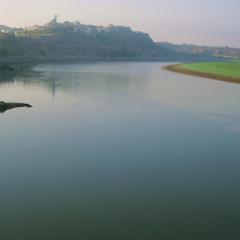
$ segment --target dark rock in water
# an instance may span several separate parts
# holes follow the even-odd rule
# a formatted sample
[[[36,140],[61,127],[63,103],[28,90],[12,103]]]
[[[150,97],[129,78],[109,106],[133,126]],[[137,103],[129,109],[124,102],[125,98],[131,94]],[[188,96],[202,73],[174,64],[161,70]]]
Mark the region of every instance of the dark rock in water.
[[[29,104],[23,103],[9,103],[1,101],[0,102],[0,113],[2,113],[10,109],[22,107],[26,107],[28,108],[33,107]]]

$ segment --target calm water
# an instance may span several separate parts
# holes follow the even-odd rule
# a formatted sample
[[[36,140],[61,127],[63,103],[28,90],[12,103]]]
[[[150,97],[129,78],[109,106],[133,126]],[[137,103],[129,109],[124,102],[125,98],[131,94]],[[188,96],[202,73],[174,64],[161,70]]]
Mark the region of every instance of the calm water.
[[[239,239],[238,229],[240,221],[240,85],[175,74],[161,69],[166,63],[124,63],[96,63],[39,65],[34,68],[35,72],[29,72],[16,76],[1,76],[0,87],[1,100],[31,103],[35,107],[31,109],[16,109],[0,114],[0,239],[52,239],[80,240],[97,239],[140,239],[147,240],[170,239],[208,239]]]

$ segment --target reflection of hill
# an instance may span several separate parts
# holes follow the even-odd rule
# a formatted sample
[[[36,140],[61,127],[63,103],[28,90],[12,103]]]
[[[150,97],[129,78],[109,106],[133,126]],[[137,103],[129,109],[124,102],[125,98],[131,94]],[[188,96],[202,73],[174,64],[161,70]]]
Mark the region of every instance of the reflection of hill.
[[[18,80],[19,78],[21,82],[25,82],[29,80],[34,76],[36,76],[36,73],[35,73],[30,70],[26,71],[0,71],[0,84],[10,83]]]
[[[87,96],[94,99],[99,98],[112,98],[112,101],[116,101],[116,98],[128,98],[129,92],[129,84],[135,79],[127,75],[118,74],[114,73],[92,72],[84,72],[78,73],[64,72],[60,73],[54,72],[46,72],[42,73],[40,78],[38,78],[38,82],[43,85],[48,87],[49,90],[54,94],[60,91],[65,93],[74,94],[82,96]]]
[[[47,89],[51,92],[53,96],[58,92],[64,92],[65,94],[86,96],[94,98],[101,98],[110,97],[113,101],[117,98],[128,98],[129,92],[129,88],[132,86],[132,89],[137,89],[141,88],[142,83],[138,76],[132,75],[127,74],[123,72],[107,72],[103,70],[99,69],[99,71],[84,71],[80,72],[74,71],[68,71],[68,66],[65,71],[61,71],[61,65],[56,65],[56,67],[53,71],[44,69],[41,70],[25,72],[17,74],[12,73],[4,74],[0,75],[0,84],[13,83],[19,83],[30,86],[40,86]],[[133,87],[132,85],[137,85]]]

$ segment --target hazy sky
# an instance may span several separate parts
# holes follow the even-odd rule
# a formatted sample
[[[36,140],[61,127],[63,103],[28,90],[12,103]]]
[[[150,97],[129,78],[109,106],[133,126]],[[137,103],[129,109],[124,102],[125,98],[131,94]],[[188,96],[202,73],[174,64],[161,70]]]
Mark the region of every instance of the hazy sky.
[[[206,45],[215,45],[240,47],[240,0],[0,0],[0,24],[15,26],[23,26],[37,24],[43,24],[49,21],[54,14],[58,14],[60,21],[70,20],[73,21],[77,20],[82,23],[100,25],[106,25],[110,24],[131,26],[133,30],[140,30],[149,33],[155,41],[169,41],[179,43],[194,43]]]

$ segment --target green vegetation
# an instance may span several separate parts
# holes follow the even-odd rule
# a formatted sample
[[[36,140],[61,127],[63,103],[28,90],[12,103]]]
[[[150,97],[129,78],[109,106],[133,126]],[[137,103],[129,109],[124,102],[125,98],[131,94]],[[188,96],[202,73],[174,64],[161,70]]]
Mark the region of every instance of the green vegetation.
[[[155,43],[148,34],[142,32],[132,31],[131,27],[115,26],[111,25],[107,26],[95,26],[82,24],[79,22],[71,22],[67,21],[59,23],[56,16],[50,22],[42,26],[34,26],[23,28],[11,28],[6,26],[0,25],[0,63],[25,62],[53,61],[72,60],[120,59],[147,60],[156,60],[173,61],[186,60],[190,61],[195,60],[219,60],[212,53],[204,52],[200,53],[195,51],[182,52],[168,45]]]
[[[168,66],[167,65],[166,69],[176,72],[191,75],[220,80],[232,82],[240,83],[240,62],[238,61],[234,61],[232,62],[216,62],[200,63],[184,64],[180,64]]]
[[[216,75],[228,77],[239,78],[240,80],[240,63],[239,61],[237,62],[217,62],[205,63],[185,64],[184,64],[180,66],[184,69],[198,72],[203,73],[215,74]]]
[[[12,29],[5,26],[0,26],[0,60],[2,59],[11,58],[28,59],[32,62],[32,59],[41,60],[70,60],[93,59],[126,58],[133,58],[146,59],[165,56],[170,52],[165,49],[161,50],[146,33],[132,31],[130,27],[115,26],[111,25],[107,27],[99,26],[84,25],[78,22],[69,22],[59,23],[55,17],[52,21],[42,26],[35,26],[19,29]]]
[[[71,22],[67,21],[59,23],[56,16],[50,22],[44,25],[40,26],[35,25],[30,27],[22,28],[11,28],[0,24],[0,63],[33,62],[45,61],[80,60],[115,59],[151,60],[174,61],[217,61],[223,58],[230,59],[236,59],[240,58],[240,49],[213,47],[205,47],[185,44],[179,45],[168,43],[155,43],[147,33],[132,31],[131,27],[116,26],[110,25],[106,27],[81,24],[80,22]]]

